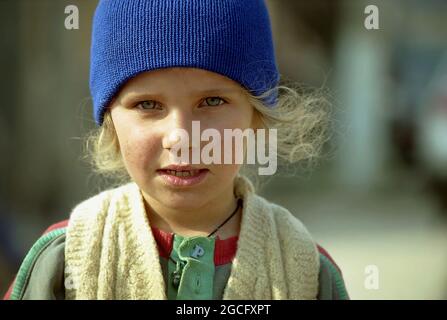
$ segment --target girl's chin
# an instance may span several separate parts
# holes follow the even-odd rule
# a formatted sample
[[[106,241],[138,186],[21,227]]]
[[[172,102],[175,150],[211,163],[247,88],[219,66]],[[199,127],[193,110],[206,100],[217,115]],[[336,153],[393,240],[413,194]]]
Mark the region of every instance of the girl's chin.
[[[156,183],[153,183],[146,188],[147,192],[145,192],[149,197],[155,200],[160,203],[166,204],[168,207],[173,208],[186,210],[191,209],[195,209],[201,206],[206,203],[208,198],[215,193],[212,189],[212,187],[203,185],[203,186],[192,188],[183,188],[179,189],[170,187],[159,181],[156,181]]]
[[[181,196],[177,195],[171,196],[173,195],[165,195],[157,199],[162,203],[167,205],[170,209],[181,211],[193,211],[198,209],[206,204],[207,200],[206,198],[200,195],[187,195]]]

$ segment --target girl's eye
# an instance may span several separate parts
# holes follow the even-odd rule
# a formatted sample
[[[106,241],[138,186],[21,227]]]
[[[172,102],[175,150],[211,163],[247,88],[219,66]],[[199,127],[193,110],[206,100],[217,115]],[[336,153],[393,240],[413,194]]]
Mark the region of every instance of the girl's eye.
[[[226,101],[219,97],[209,97],[204,100],[207,102],[208,106],[218,106],[226,102]],[[220,103],[221,102],[223,103]]]
[[[142,101],[136,104],[136,107],[143,110],[150,110],[159,109],[159,106],[157,106],[156,102],[152,100],[144,100],[146,101]]]
[[[156,101],[152,100],[147,100],[143,101],[140,101],[134,106],[141,110],[158,110],[162,107],[158,105]],[[204,106],[208,106],[213,107],[221,105],[226,102],[225,100],[219,97],[209,97],[204,100],[208,104]]]

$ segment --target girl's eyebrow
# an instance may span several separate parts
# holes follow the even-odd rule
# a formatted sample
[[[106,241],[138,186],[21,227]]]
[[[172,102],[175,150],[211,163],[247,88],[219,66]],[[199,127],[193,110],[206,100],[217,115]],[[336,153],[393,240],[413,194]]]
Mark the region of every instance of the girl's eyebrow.
[[[196,94],[199,95],[218,94],[228,94],[240,92],[236,89],[230,88],[217,88],[215,89],[208,89],[200,91],[197,91]]]

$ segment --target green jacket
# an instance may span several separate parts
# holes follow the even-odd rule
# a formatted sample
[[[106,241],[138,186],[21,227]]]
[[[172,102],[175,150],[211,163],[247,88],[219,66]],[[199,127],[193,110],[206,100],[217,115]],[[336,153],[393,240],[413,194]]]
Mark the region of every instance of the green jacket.
[[[69,285],[68,279],[65,280],[64,269],[65,236],[66,226],[69,221],[64,221],[50,227],[38,241],[33,246],[25,258],[13,283],[5,296],[5,299],[18,300],[48,300],[65,299],[65,285]],[[318,299],[323,300],[345,300],[349,298],[340,270],[327,252],[322,247],[318,246],[320,257],[319,288]],[[213,291],[212,294],[213,299],[217,300],[221,299],[225,285],[230,273],[231,267],[231,262],[220,265],[215,267]],[[160,253],[160,261],[165,278],[166,283],[170,286],[168,275],[168,258]],[[169,299],[177,299],[170,290]]]

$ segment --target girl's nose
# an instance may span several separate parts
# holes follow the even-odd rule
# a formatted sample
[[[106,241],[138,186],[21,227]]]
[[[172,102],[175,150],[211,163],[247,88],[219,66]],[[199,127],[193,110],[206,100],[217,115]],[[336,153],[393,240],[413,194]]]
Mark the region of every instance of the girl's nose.
[[[162,127],[163,133],[164,131],[162,145],[163,143],[163,148],[168,149],[172,148],[176,144],[182,141],[182,138],[184,143],[186,138],[189,144],[189,139],[192,134],[192,124],[193,118],[190,112],[180,111],[172,111],[164,120]]]

